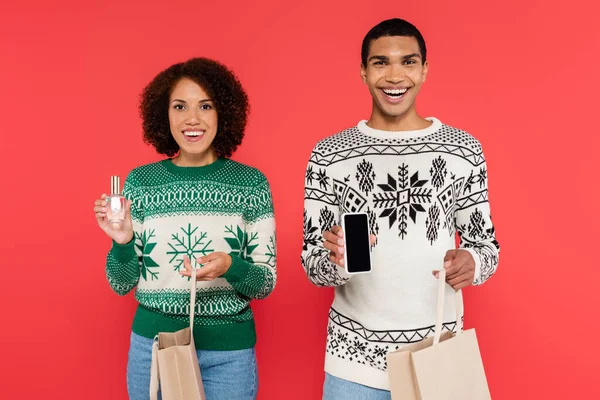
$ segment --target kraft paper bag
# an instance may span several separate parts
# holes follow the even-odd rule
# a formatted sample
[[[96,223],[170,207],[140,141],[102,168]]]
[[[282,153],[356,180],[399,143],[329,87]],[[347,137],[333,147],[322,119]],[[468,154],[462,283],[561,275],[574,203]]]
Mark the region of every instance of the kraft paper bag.
[[[196,269],[194,269],[191,279],[190,308],[190,326],[173,333],[166,333],[160,332],[154,340],[152,352],[150,395],[150,400],[157,400],[159,385],[159,382],[162,400],[206,400],[200,372],[193,334],[194,315],[196,298]]]
[[[455,296],[457,317],[456,334],[449,332],[441,333],[442,328],[446,281],[445,269],[441,269],[439,273],[439,281],[435,335],[420,342],[408,346],[388,354],[387,359],[391,393],[392,400],[487,400],[491,399],[486,377],[480,353],[476,334],[474,329],[462,331],[461,309],[463,304],[461,290],[457,291]]]

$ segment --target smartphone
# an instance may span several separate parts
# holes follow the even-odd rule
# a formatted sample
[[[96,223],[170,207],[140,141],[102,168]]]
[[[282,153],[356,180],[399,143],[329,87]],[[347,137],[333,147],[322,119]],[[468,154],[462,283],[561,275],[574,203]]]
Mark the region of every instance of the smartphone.
[[[371,262],[371,255],[370,234],[368,216],[366,213],[346,213],[342,215],[341,224],[343,231],[344,245],[345,249],[344,254],[344,265],[347,273],[354,274],[366,273],[371,272],[372,267]]]

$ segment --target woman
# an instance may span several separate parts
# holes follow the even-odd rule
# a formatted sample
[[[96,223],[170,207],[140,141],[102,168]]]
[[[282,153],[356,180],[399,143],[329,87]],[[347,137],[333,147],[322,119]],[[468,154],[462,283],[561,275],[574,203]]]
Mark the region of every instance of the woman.
[[[258,385],[255,352],[256,332],[249,300],[266,298],[272,291],[276,281],[275,224],[270,186],[262,173],[228,158],[242,142],[248,114],[247,95],[237,78],[220,63],[204,58],[196,58],[172,66],[156,76],[143,92],[140,109],[143,122],[144,140],[169,158],[133,169],[125,181],[123,194],[127,199],[124,222],[117,224],[108,223],[106,194],[96,201],[94,209],[99,226],[114,241],[106,262],[106,274],[112,289],[121,296],[136,288],[135,296],[139,303],[133,322],[127,372],[128,393],[131,399],[148,399],[153,338],[159,332],[174,332],[189,325],[189,279],[192,267],[199,267],[194,328],[193,332],[207,400],[236,400],[255,399]]]

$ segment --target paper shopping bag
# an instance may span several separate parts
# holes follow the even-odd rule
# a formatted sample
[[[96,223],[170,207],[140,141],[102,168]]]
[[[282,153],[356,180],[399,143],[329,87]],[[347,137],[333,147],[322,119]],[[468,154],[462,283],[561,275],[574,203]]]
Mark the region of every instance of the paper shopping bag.
[[[480,353],[476,334],[474,329],[467,330],[462,332],[461,310],[462,306],[462,294],[460,290],[455,293],[457,318],[456,333],[448,332],[441,333],[444,307],[445,277],[445,269],[439,270],[439,281],[435,335],[420,342],[405,347],[395,352],[389,353],[387,358],[391,395],[392,400],[487,400],[491,398]]]
[[[159,383],[162,400],[206,400],[193,336],[193,330],[196,294],[196,269],[194,269],[191,279],[190,306],[190,326],[173,333],[159,332],[153,343],[150,392],[150,400],[157,400]]]

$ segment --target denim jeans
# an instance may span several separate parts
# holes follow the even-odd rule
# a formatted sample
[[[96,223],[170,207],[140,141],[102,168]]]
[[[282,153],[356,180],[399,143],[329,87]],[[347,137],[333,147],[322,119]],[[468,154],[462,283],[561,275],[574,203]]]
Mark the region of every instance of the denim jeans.
[[[323,400],[390,400],[391,396],[389,391],[380,389],[373,388],[339,378],[326,373],[324,387]]]
[[[256,357],[254,348],[241,350],[227,351],[197,350],[202,378],[207,400],[256,400],[258,385]],[[153,339],[143,337],[131,332],[130,347],[127,368],[127,387],[130,400],[149,400],[150,373]]]

